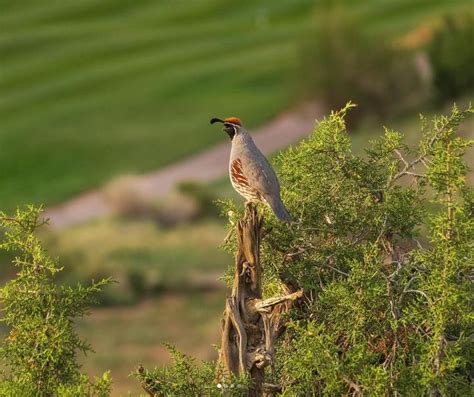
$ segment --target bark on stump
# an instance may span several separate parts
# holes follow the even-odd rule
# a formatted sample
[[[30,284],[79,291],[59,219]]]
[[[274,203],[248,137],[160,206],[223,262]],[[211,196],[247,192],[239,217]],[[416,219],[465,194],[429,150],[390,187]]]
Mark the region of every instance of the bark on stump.
[[[265,383],[265,368],[274,364],[274,352],[275,340],[282,324],[279,318],[280,314],[288,308],[292,301],[302,296],[302,291],[293,292],[285,291],[287,295],[263,300],[261,280],[262,276],[262,267],[260,261],[260,247],[263,219],[258,215],[254,204],[247,204],[244,216],[238,223],[236,228],[238,247],[236,258],[234,279],[231,294],[227,299],[222,327],[222,335],[219,361],[224,372],[221,376],[225,381],[225,377],[231,374],[236,376],[249,375],[254,385],[247,395],[252,396],[274,396],[279,390],[279,386]]]

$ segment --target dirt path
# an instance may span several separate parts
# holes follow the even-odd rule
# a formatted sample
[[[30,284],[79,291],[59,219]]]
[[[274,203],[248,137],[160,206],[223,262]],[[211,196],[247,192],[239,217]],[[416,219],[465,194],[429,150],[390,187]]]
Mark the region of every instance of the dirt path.
[[[132,190],[145,199],[154,199],[171,192],[177,183],[184,181],[209,182],[225,176],[227,172],[230,143],[226,141],[196,155],[165,167],[157,171],[145,174],[130,180],[128,189]],[[292,111],[284,112],[272,121],[258,129],[254,130],[252,135],[259,148],[266,154],[271,153],[283,148],[307,135],[313,129],[315,120],[322,115],[321,107],[313,103],[307,103]],[[113,206],[108,201],[103,189],[96,189],[82,194],[68,201],[56,206],[48,208],[45,212],[45,216],[50,219],[50,226],[57,229],[112,214]]]

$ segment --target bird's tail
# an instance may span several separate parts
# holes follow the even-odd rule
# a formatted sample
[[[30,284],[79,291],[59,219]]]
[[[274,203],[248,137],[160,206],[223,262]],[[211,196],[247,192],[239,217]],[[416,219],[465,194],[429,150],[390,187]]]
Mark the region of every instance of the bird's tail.
[[[285,207],[279,196],[278,198],[274,199],[267,199],[267,202],[272,209],[277,218],[282,221],[287,223],[291,223],[292,221],[291,215],[289,213]]]

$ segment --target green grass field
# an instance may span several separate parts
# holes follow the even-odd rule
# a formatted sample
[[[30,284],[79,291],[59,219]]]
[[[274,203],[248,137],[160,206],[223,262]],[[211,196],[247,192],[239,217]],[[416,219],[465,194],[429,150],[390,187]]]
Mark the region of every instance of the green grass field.
[[[224,134],[208,126],[209,117],[235,114],[240,116],[252,127],[259,125],[298,100],[296,84],[301,39],[324,13],[320,3],[308,0],[236,1],[227,0],[171,1],[80,0],[69,2],[56,0],[26,1],[0,0],[0,198],[0,208],[8,210],[25,203],[56,203],[84,190],[97,186],[122,173],[139,173],[154,169],[191,154],[225,138]],[[449,10],[466,8],[473,3],[467,0],[393,1],[370,1],[361,2],[342,1],[349,11],[361,16],[374,33],[384,30],[395,34],[415,28],[419,22],[432,19]]]

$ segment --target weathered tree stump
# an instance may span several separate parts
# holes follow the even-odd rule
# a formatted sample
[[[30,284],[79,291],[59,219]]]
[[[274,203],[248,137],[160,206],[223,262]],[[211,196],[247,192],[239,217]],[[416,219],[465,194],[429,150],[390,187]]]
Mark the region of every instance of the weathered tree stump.
[[[234,280],[231,295],[227,298],[223,321],[221,345],[219,360],[224,373],[219,375],[223,378],[232,374],[236,376],[250,375],[253,386],[247,395],[252,396],[272,396],[279,392],[279,386],[265,383],[265,368],[274,364],[274,350],[275,342],[281,323],[279,318],[290,302],[302,296],[302,290],[282,296],[262,300],[262,267],[260,261],[260,248],[263,220],[258,214],[253,204],[247,204],[244,216],[236,226],[238,249],[236,256]]]

